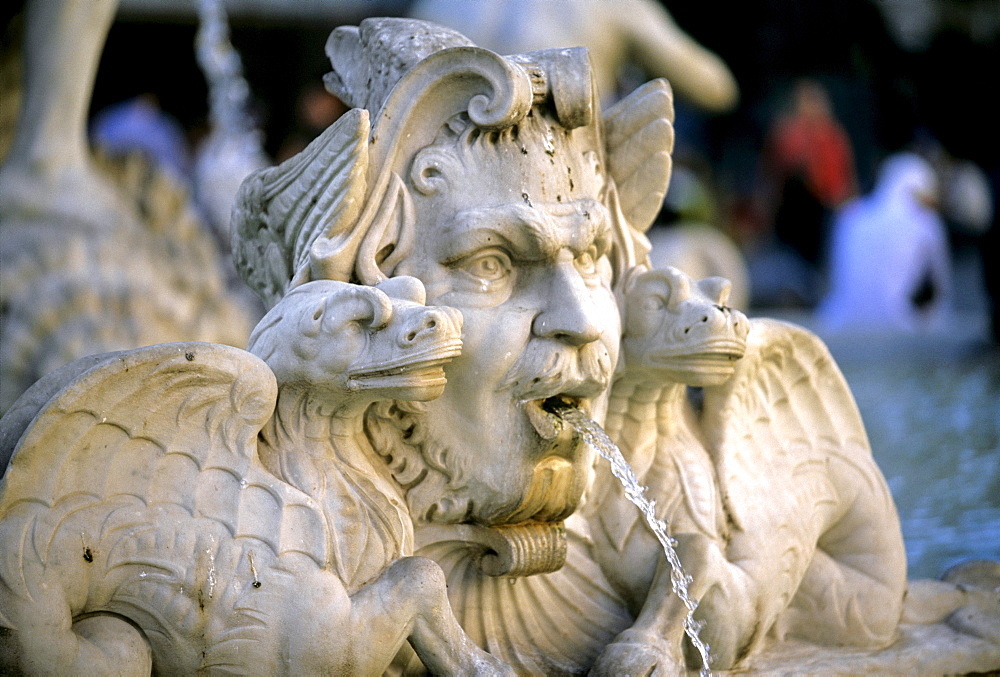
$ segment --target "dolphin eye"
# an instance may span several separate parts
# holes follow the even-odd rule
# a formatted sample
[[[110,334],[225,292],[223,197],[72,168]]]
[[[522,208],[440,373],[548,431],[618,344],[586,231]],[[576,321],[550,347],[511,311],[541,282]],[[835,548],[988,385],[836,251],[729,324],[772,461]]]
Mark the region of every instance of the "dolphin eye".
[[[650,312],[657,312],[663,310],[667,305],[667,300],[662,296],[657,294],[655,295],[650,295],[644,298],[641,306],[643,311]]]

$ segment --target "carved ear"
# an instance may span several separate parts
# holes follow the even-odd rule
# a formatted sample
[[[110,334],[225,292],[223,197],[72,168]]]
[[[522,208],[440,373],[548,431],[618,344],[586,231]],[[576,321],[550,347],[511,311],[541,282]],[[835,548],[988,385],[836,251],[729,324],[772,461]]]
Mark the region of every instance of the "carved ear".
[[[278,166],[255,172],[244,181],[237,195],[232,215],[233,251],[236,266],[244,280],[255,290],[269,308],[285,294],[294,273],[297,283],[307,281],[308,275],[297,274],[306,266],[308,270],[310,252],[317,238],[350,230],[358,219],[363,204],[367,186],[369,115],[366,110],[351,110],[325,131],[302,152]]]
[[[657,79],[645,84],[607,111],[605,118],[609,173],[617,185],[622,212],[632,227],[642,232],[647,231],[659,211],[668,186],[672,167],[671,154],[674,142],[672,90],[665,79]]]
[[[399,262],[409,254],[413,244],[415,219],[412,200],[401,179],[394,172],[389,177],[389,186],[381,200],[376,203],[372,197],[369,202],[379,206],[373,217],[367,218],[368,210],[359,220],[354,228],[316,239],[310,251],[309,270],[303,274],[302,281],[322,279],[351,280],[372,286],[386,279],[391,272]]]
[[[393,309],[392,301],[385,292],[378,288],[359,285],[349,285],[346,289],[338,290],[337,295],[329,300],[338,314],[351,321],[361,319],[369,322],[372,330],[378,330],[384,328],[391,320]]]
[[[731,282],[725,278],[716,276],[703,279],[697,283],[699,290],[709,299],[718,305],[725,306],[729,298],[732,286]]]
[[[410,179],[416,189],[424,195],[431,195],[445,191],[448,185],[448,179],[461,173],[462,167],[452,154],[446,153],[435,147],[427,147],[418,152],[414,159],[410,173]]]
[[[426,305],[426,291],[422,282],[417,278],[409,276],[399,276],[390,278],[376,286],[381,290],[389,297],[413,302],[422,305]]]

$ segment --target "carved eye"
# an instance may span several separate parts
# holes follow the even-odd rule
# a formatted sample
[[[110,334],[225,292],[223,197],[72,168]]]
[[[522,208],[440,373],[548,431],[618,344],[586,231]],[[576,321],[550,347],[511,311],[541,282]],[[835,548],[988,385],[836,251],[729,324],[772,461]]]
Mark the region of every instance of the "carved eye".
[[[461,269],[474,278],[485,283],[496,282],[504,279],[511,274],[512,266],[509,256],[500,250],[491,250],[473,256],[465,260],[461,265]]]
[[[651,313],[663,310],[667,305],[667,300],[663,296],[657,295],[649,295],[642,301],[642,310]]]

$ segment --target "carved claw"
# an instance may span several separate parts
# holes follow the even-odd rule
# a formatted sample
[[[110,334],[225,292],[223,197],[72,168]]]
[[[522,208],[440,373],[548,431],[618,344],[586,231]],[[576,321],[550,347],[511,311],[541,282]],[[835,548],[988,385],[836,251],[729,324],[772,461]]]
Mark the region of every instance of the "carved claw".
[[[672,647],[667,641],[656,635],[635,630],[630,628],[619,634],[613,642],[606,646],[589,672],[592,677],[606,677],[627,675],[650,676],[683,675],[687,673],[685,662],[679,646]]]

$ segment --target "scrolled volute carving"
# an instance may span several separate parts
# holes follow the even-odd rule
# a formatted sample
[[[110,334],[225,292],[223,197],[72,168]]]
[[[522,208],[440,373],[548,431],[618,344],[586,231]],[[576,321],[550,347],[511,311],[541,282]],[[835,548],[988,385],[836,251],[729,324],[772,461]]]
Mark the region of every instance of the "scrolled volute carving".
[[[418,528],[416,535],[418,549],[444,542],[458,542],[477,551],[473,556],[477,567],[483,574],[493,577],[520,577],[557,571],[565,564],[568,549],[566,529],[563,522],[526,522],[518,524],[487,527],[470,524],[440,525],[423,525]]]

